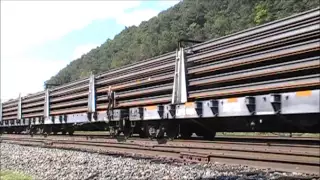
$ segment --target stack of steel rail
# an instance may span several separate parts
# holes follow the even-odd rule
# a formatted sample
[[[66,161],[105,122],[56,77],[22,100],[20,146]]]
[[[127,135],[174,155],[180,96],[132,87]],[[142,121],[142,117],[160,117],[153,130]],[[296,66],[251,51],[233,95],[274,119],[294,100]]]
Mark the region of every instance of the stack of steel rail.
[[[50,115],[56,115],[70,113],[86,112],[87,108],[87,100],[89,85],[88,86],[89,78],[85,79],[55,88],[50,91]]]
[[[110,89],[115,92],[116,107],[125,107],[130,106],[130,102],[136,102],[133,104],[135,106],[139,104],[141,105],[151,103],[156,104],[166,102],[164,101],[168,100],[162,97],[170,97],[172,90],[172,86],[174,77],[175,57],[175,53],[169,53],[162,56],[152,59],[145,61],[141,63],[99,75],[96,77],[97,97],[97,110],[105,110],[107,106],[104,102],[109,99],[106,95]],[[142,101],[142,99],[149,97],[158,97],[156,101]]]
[[[18,112],[19,108],[19,101],[21,101],[21,114],[23,114],[23,119],[24,118],[38,117],[43,116],[43,109],[45,95],[43,91],[41,92],[40,92],[23,97],[20,97],[20,98],[16,100],[12,100],[4,104],[2,108],[3,108],[3,112],[2,116],[3,116],[2,120],[8,120],[21,119],[22,117],[17,117]]]
[[[193,99],[231,96],[238,95],[246,95],[257,93],[288,91],[295,89],[310,89],[319,87],[319,75],[317,71],[319,67],[319,27],[318,23],[320,19],[319,11],[315,10],[298,16],[275,22],[215,40],[196,45],[186,49],[192,54],[187,56],[189,100]],[[171,99],[172,85],[174,65],[172,53],[167,56],[152,60],[158,63],[151,66],[143,63],[126,70],[130,72],[125,74],[116,71],[117,76],[113,76],[114,73],[109,73],[98,76],[98,83],[102,77],[109,80],[103,80],[111,83],[106,86],[109,86],[116,87],[117,94],[116,98],[118,103],[116,107],[124,107],[141,106],[151,104],[169,103]],[[122,79],[120,89],[117,83],[117,79]],[[141,75],[145,78],[140,79]],[[107,87],[103,89],[107,91]]]
[[[10,100],[7,102],[3,103],[1,110],[2,108],[2,120],[13,120],[17,118],[18,110],[18,100]]]
[[[238,33],[185,48],[187,67],[187,78],[188,100],[211,98],[220,98],[238,95],[244,96],[264,93],[281,92],[295,90],[318,89],[320,85],[319,68],[319,35],[320,29],[319,25],[320,17],[319,8],[243,31]],[[96,93],[97,111],[106,111],[109,99],[109,90],[115,91],[115,108],[131,107],[170,103],[172,94],[175,71],[175,63],[176,51],[167,54],[133,64],[98,75],[94,77]],[[50,116],[77,113],[84,113],[88,111],[89,78],[88,78],[50,89]],[[35,117],[40,117],[44,115],[45,91],[22,98],[22,118]],[[16,119],[18,99],[3,103],[2,113],[2,120],[8,120]]]

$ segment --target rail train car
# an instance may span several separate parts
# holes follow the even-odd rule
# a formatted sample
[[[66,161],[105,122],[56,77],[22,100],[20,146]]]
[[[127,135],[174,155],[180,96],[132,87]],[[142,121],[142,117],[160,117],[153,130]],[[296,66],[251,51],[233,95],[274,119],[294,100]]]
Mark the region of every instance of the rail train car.
[[[179,136],[185,138],[189,137],[194,133],[207,139],[213,139],[216,132],[238,131],[245,132],[319,132],[320,98],[320,76],[319,72],[320,64],[319,53],[320,39],[320,8],[308,11],[220,38],[202,42],[186,40],[181,40],[176,51],[96,75],[92,74],[90,77],[56,87],[48,88],[43,91],[2,103],[0,110],[0,123],[2,132],[11,133],[20,133],[24,131],[32,133],[55,133],[59,132],[73,134],[75,127],[90,125],[95,125],[103,128],[107,127],[112,135],[116,136],[122,133],[127,136],[137,133],[142,137],[164,137],[175,138]],[[185,47],[185,41],[195,44]]]

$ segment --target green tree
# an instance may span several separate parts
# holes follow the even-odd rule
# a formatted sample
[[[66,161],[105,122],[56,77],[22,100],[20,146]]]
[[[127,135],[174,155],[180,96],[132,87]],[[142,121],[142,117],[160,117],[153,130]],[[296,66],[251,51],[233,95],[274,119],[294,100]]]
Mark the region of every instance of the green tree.
[[[265,22],[267,20],[268,16],[268,12],[267,8],[265,4],[260,4],[260,3],[256,5],[255,8],[255,13],[254,22],[258,25]]]

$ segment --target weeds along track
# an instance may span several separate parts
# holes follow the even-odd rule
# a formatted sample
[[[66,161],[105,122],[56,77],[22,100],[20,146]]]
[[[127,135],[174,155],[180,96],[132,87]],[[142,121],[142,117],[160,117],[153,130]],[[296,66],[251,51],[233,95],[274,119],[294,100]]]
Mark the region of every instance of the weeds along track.
[[[117,155],[144,158],[153,158],[165,160],[189,161],[205,163],[210,162],[214,162],[232,164],[240,164],[254,167],[285,171],[307,173],[319,176],[320,168],[320,156],[319,145],[294,144],[272,143],[266,143],[223,141],[211,141],[177,140],[173,141],[140,139],[138,138],[128,140],[124,139],[90,138],[86,137],[54,136],[46,137],[36,136],[32,137],[25,135],[1,135],[1,143],[10,143],[31,146],[35,146],[47,148],[57,148],[62,149],[83,151],[113,155]]]

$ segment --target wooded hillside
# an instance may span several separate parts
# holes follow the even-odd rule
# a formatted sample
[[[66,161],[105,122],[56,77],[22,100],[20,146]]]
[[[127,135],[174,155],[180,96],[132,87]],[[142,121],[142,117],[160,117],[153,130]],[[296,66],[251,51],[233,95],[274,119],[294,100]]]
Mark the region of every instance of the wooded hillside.
[[[158,16],[140,24],[138,27],[134,26],[125,29],[112,39],[107,39],[105,43],[78,59],[74,60],[57,74],[47,81],[49,83],[56,83],[61,84],[65,83],[89,76],[91,71],[95,74],[99,73],[134,62],[175,50],[177,46],[177,39],[184,38],[199,40],[207,40],[229,34],[271,21],[286,17],[290,15],[318,7],[319,5],[319,0],[222,0],[186,0],[165,11],[161,12]]]

